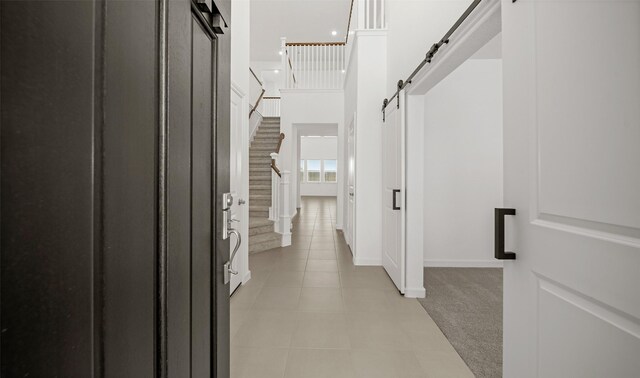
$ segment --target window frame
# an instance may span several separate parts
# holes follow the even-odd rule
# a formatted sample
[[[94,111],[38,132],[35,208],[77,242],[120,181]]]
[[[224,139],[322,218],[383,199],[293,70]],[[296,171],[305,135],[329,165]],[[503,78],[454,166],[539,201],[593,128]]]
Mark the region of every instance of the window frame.
[[[301,171],[300,183],[309,184],[337,184],[338,174],[337,158],[335,159],[300,159],[301,166],[298,168],[302,170]],[[335,173],[335,181],[327,181],[325,176],[327,172],[325,169],[325,161],[335,161],[335,170],[327,171],[330,173]],[[309,171],[308,162],[311,161],[317,161],[320,163],[320,167],[319,171]],[[319,181],[309,181],[309,173],[314,173],[319,172]]]
[[[305,181],[303,182],[310,184],[319,184],[323,183],[323,160],[321,159],[306,159],[305,162]],[[318,161],[320,166],[319,165],[319,170],[314,170],[310,172],[309,170],[308,163],[310,161]],[[318,176],[318,181],[313,181],[309,179],[309,173],[316,173],[314,172],[318,172],[319,178]]]
[[[337,159],[323,159],[321,164],[322,168],[322,179],[324,183],[333,184],[337,184],[338,173],[337,168]],[[331,161],[335,162],[335,170],[327,171],[325,169],[325,162],[327,161]],[[326,178],[326,174],[327,172],[336,174],[335,175],[335,180],[331,181],[327,181]]]

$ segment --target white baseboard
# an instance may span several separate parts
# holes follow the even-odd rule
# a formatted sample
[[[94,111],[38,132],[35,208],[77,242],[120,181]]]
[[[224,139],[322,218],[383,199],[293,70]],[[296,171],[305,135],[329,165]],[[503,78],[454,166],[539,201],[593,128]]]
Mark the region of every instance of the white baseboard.
[[[382,259],[380,258],[360,258],[354,257],[353,261],[354,265],[359,266],[382,266]]]
[[[246,284],[251,278],[251,272],[250,270],[244,275],[243,279],[242,284]]]
[[[448,267],[471,268],[499,268],[503,267],[503,262],[496,260],[440,260],[424,259],[424,267]]]
[[[405,292],[404,296],[408,298],[425,298],[426,296],[426,291],[424,287],[419,287],[421,288],[405,288]]]
[[[282,239],[281,246],[283,247],[290,246],[292,243],[292,235],[289,231],[289,233],[282,234]]]

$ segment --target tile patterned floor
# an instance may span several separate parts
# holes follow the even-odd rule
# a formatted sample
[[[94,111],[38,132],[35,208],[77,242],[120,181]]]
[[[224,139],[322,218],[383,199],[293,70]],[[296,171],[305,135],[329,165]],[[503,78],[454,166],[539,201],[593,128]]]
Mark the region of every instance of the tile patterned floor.
[[[473,377],[471,372],[417,300],[401,297],[382,267],[354,267],[351,254],[340,232],[335,231],[335,198],[305,197],[298,215],[295,219],[293,243],[290,247],[280,248],[250,256],[251,280],[236,291],[231,299],[231,366],[233,378],[341,378]]]

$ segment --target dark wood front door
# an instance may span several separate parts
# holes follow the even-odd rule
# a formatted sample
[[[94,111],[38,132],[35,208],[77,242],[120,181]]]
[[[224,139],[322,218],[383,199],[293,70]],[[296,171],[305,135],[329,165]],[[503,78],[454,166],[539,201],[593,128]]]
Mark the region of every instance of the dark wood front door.
[[[222,240],[222,194],[229,189],[229,29],[216,36],[210,24],[218,10],[213,1],[207,12],[188,0],[128,1],[92,0],[86,1],[0,1],[0,376],[5,377],[227,377],[229,373],[229,288],[223,282],[222,266],[229,256],[228,240]]]

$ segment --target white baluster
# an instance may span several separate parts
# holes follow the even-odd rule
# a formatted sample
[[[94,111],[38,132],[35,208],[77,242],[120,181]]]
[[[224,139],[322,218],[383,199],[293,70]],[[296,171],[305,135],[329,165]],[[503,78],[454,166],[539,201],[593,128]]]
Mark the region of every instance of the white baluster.
[[[373,4],[373,28],[376,29],[378,28],[378,14],[377,10],[378,4],[378,0],[372,0]]]
[[[367,29],[369,28],[369,0],[365,0],[365,19],[364,28]]]
[[[304,72],[304,82],[305,88],[309,88],[308,80],[309,64],[309,53],[308,46],[304,45]]]
[[[334,89],[334,70],[333,66],[335,61],[335,46],[331,45],[333,46],[330,46],[330,54],[329,67],[328,67],[330,75],[330,80],[329,85],[330,89]]]
[[[382,29],[386,28],[385,11],[386,3],[385,5],[385,0],[380,0],[381,2],[381,27]]]
[[[291,58],[292,60],[293,71],[291,80],[293,81],[293,88],[297,87],[297,81],[293,78],[297,75],[298,69],[298,47],[296,46],[292,46],[293,49]]]
[[[320,81],[319,88],[325,88],[326,74],[325,70],[326,66],[326,46],[323,44],[321,47],[321,64],[322,68],[321,73],[321,77]]]
[[[282,52],[281,59],[281,63],[283,75],[287,75],[284,77],[288,77],[289,72],[289,68],[287,60],[287,54],[286,37],[282,37],[281,40],[281,46],[280,51]],[[289,88],[289,83],[286,79],[282,81],[286,88]]]
[[[331,88],[331,83],[332,77],[331,72],[332,52],[332,46],[328,45],[330,46],[327,46],[327,54],[328,52],[327,61],[327,68],[326,66],[327,72],[327,88]]]
[[[335,46],[332,46],[332,59],[331,63],[332,81],[332,89],[336,89],[336,78],[337,58],[337,46],[333,45]]]
[[[345,72],[345,63],[344,65],[345,59],[345,50],[346,46],[344,44],[341,48],[341,52],[340,69],[340,79],[341,77],[340,84],[340,88],[343,88],[344,84]]]
[[[311,88],[311,46],[309,45],[307,45],[307,88]]]
[[[335,74],[334,72],[335,78],[335,85],[336,89],[339,89],[340,68],[339,64],[340,58],[340,46],[335,46],[334,48],[336,57],[334,65],[335,65]]]

